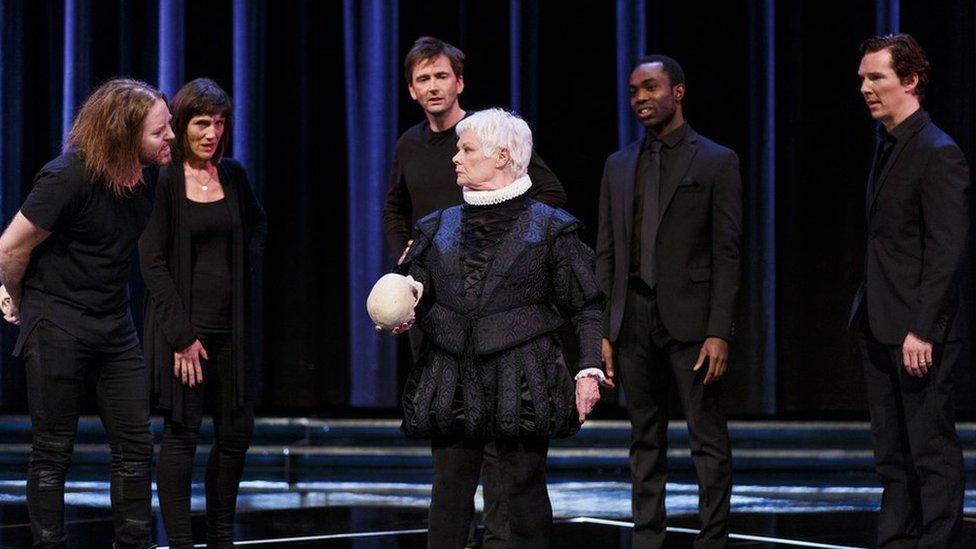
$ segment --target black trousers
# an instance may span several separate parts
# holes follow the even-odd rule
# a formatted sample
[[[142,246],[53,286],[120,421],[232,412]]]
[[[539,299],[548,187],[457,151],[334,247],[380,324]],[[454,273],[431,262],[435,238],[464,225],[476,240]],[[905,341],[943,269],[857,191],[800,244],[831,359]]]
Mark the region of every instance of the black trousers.
[[[654,292],[637,281],[631,281],[621,331],[615,350],[615,362],[618,366],[632,426],[630,457],[634,525],[633,548],[662,548],[665,536],[665,488],[667,476],[667,450],[668,396],[671,383],[675,383],[687,421],[690,447],[699,483],[699,512],[701,531],[694,543],[694,547],[723,547],[727,544],[731,486],[731,446],[725,414],[719,403],[721,381],[705,386],[702,382],[707,368],[692,371],[703,342],[683,343],[671,338],[661,321]]]
[[[965,477],[961,445],[955,429],[952,397],[953,369],[961,354],[962,342],[954,342],[934,345],[933,364],[924,378],[915,378],[904,370],[901,347],[882,344],[872,336],[865,315],[861,314],[856,323],[856,341],[864,369],[875,459],[875,468],[883,489],[877,536],[877,547],[946,548],[958,543],[962,523]]]
[[[207,530],[208,547],[232,547],[234,519],[239,486],[254,427],[253,405],[236,406],[233,380],[233,362],[231,338],[229,334],[204,335],[200,338],[211,359],[202,361],[203,383],[192,388],[185,387],[183,422],[176,422],[167,414],[164,419],[164,430],[157,469],[157,487],[163,522],[172,548],[192,548],[191,497],[193,463],[204,413],[209,410],[213,416],[215,440],[208,459],[205,478]]]
[[[94,387],[95,398],[111,451],[111,502],[115,534],[115,546],[121,548],[142,548],[151,546],[151,484],[150,473],[153,447],[150,427],[148,374],[138,345],[122,352],[104,352],[82,342],[49,321],[43,320],[36,325],[25,343],[24,356],[26,365],[29,408],[32,422],[32,447],[29,459],[27,486],[27,500],[35,548],[66,547],[67,541],[64,529],[64,485],[73,450],[79,416],[90,386]]]
[[[492,491],[495,497],[503,506],[508,539],[504,547],[519,548],[548,548],[552,522],[552,512],[546,484],[546,459],[549,443],[547,439],[519,439],[515,440],[498,440],[493,442],[498,458],[497,475],[485,477],[485,493]],[[432,451],[434,466],[434,478],[429,518],[429,547],[435,549],[457,549],[465,546],[473,513],[472,501],[475,494],[482,469],[485,442],[460,439],[437,439],[432,441]]]
[[[483,512],[483,522],[485,529],[481,546],[485,549],[503,549],[508,547],[510,537],[508,520],[507,515],[508,513],[503,492],[503,473],[499,460],[499,454],[496,444],[494,441],[485,444],[483,450],[482,479],[484,507]],[[473,522],[470,530],[474,530]]]
[[[485,530],[481,546],[486,549],[504,548],[508,546],[508,536],[507,511],[498,489],[500,476],[498,454],[494,442],[488,442],[483,449],[482,483],[484,504],[483,519]],[[413,361],[415,363],[419,360],[424,336],[422,330],[415,326],[408,333]],[[473,519],[469,525],[468,546],[474,543],[476,524]],[[471,506],[471,516],[474,517],[474,503],[472,499]]]

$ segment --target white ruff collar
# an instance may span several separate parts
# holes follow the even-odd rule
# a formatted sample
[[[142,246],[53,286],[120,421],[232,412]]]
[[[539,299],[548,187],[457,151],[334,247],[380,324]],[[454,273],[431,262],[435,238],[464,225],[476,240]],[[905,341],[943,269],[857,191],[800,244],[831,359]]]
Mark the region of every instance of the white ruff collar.
[[[462,189],[464,201],[468,204],[478,206],[492,205],[499,204],[517,197],[528,191],[532,183],[527,174],[516,179],[510,184],[502,188],[488,191],[474,191],[467,188]]]

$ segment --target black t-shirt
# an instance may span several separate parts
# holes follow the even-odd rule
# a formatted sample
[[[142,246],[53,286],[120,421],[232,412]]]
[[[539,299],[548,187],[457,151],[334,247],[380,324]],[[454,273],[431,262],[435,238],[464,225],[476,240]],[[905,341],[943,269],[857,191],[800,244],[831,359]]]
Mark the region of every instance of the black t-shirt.
[[[391,180],[384,207],[384,229],[393,260],[398,258],[408,239],[415,237],[413,224],[431,212],[463,203],[462,190],[457,184],[457,177],[452,159],[457,153],[458,136],[454,128],[440,132],[432,131],[428,122],[424,120],[406,131],[400,138],[395,147]],[[560,182],[539,155],[533,150],[527,170],[533,185],[525,194],[529,197],[554,207],[562,207],[566,201],[566,195]]]
[[[192,324],[200,331],[209,333],[229,331],[232,327],[232,301],[231,246],[233,226],[226,198],[207,203],[197,202],[187,199],[186,222],[191,236],[191,286],[190,315]]]
[[[152,206],[150,184],[142,182],[121,196],[101,182],[92,182],[86,177],[81,159],[75,153],[66,153],[46,164],[35,177],[34,185],[20,211],[32,223],[52,234],[33,250],[24,280],[24,293],[21,306],[22,329],[15,352],[19,353],[22,344],[39,319],[47,320],[98,350],[117,351],[139,344],[130,313],[127,282],[130,272],[130,261],[138,239],[146,224]]]

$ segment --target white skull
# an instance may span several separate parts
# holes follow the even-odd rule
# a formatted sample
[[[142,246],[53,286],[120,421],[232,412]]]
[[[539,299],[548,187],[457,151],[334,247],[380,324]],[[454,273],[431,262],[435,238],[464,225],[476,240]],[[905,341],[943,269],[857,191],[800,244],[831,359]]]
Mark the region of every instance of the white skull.
[[[391,273],[380,278],[374,285],[367,299],[366,305],[368,313],[375,324],[386,330],[390,330],[407,322],[414,313],[414,308],[421,298],[423,291],[423,284],[415,281],[412,277]]]

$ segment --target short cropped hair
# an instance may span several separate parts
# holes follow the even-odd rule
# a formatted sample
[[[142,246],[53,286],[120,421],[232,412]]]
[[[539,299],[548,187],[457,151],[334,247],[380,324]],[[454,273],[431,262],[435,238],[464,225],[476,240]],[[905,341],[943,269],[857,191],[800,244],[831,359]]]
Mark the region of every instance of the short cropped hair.
[[[190,148],[187,139],[187,134],[190,121],[195,116],[209,116],[220,115],[224,117],[224,131],[217,145],[212,159],[214,163],[219,162],[223,155],[231,138],[231,122],[232,106],[230,97],[216,82],[207,78],[197,78],[183,86],[173,98],[172,107],[174,139],[172,149],[173,162],[178,164],[184,161],[190,153]]]
[[[654,54],[642,57],[637,63],[634,68],[640,65],[658,63],[662,64],[663,71],[669,75],[672,87],[681,84],[685,84],[685,74],[680,64],[674,59],[664,55]]]
[[[508,151],[510,160],[507,168],[515,178],[525,175],[531,158],[533,144],[532,133],[527,123],[516,114],[499,108],[494,108],[476,112],[466,117],[457,124],[456,131],[459,136],[465,132],[472,131],[480,143],[486,157],[495,156],[503,149]]]
[[[454,73],[456,77],[462,77],[465,59],[465,54],[455,46],[433,37],[424,36],[417,39],[406,55],[404,63],[405,79],[408,84],[412,82],[412,74],[415,67],[420,63],[431,60],[441,55],[446,56],[450,62]]]
[[[859,48],[862,55],[888,49],[892,58],[892,67],[897,75],[903,82],[908,79],[914,74],[918,76],[918,82],[915,88],[915,93],[919,99],[923,99],[925,95],[930,78],[930,64],[924,51],[915,38],[908,34],[901,34],[877,36],[865,40]]]

